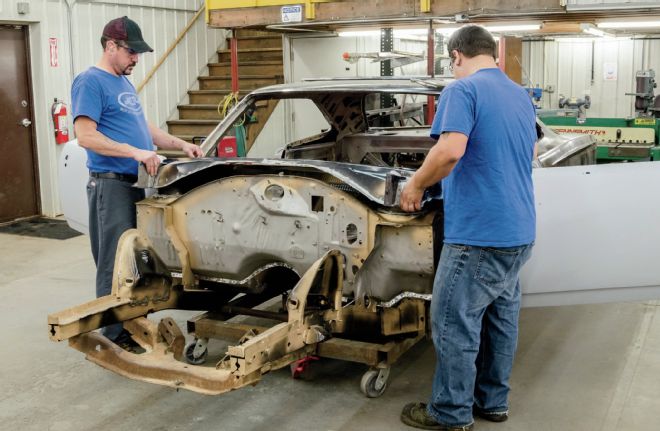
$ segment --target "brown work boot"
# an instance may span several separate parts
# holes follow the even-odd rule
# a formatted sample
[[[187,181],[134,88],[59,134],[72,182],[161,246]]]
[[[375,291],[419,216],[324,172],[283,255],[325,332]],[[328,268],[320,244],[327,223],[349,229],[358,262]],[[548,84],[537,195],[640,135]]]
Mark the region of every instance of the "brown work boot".
[[[418,428],[423,429],[445,431],[468,431],[473,429],[473,423],[462,426],[452,426],[439,423],[428,413],[425,403],[410,403],[405,405],[400,416],[402,422],[407,425]]]

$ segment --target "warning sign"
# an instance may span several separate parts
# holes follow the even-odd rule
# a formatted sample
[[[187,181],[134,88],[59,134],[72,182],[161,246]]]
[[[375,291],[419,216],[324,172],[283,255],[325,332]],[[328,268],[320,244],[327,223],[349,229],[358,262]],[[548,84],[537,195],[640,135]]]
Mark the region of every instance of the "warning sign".
[[[281,9],[281,20],[283,23],[302,22],[302,5],[293,5],[291,6],[283,6]]]

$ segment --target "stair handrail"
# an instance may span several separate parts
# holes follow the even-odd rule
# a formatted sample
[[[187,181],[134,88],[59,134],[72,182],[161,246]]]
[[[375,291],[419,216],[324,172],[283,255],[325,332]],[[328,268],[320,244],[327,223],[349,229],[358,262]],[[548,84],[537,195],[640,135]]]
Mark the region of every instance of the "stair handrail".
[[[206,8],[205,3],[203,3],[201,7],[191,19],[186,26],[172,43],[164,54],[160,58],[158,61],[147,74],[143,81],[138,85],[137,89],[137,93],[140,93],[141,91],[150,80],[158,69],[165,61],[174,49],[180,42],[187,33],[198,18],[199,18]]]

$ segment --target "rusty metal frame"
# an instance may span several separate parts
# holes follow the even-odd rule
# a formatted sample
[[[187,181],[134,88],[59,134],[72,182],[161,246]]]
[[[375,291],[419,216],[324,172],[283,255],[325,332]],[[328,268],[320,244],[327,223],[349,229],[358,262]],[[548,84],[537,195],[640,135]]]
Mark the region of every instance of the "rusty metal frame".
[[[148,313],[169,308],[176,308],[188,293],[179,285],[172,286],[170,278],[162,277],[155,283],[153,273],[145,273],[143,264],[157,258],[150,254],[151,247],[148,239],[135,230],[130,230],[122,235],[117,252],[112,294],[73,308],[49,316],[50,338],[57,341],[67,339],[72,347],[84,353],[89,360],[103,367],[126,377],[207,394],[220,394],[258,381],[263,374],[286,365],[313,352],[317,344],[327,338],[332,327],[339,327],[343,318],[342,301],[343,271],[343,258],[340,252],[332,249],[315,262],[303,276],[292,291],[287,300],[288,320],[272,327],[257,335],[253,333],[242,337],[241,343],[229,347],[226,355],[214,368],[190,366],[182,361],[185,338],[172,318],[165,318],[157,324],[145,318]],[[126,351],[102,335],[91,331],[111,322],[123,321],[125,328],[145,351],[142,355]],[[329,299],[327,309],[311,314],[306,308],[309,292],[322,294]],[[155,260],[150,268],[158,268],[160,263]]]
[[[112,294],[49,316],[50,338],[58,341],[68,339],[70,346],[86,354],[87,359],[113,372],[132,379],[208,394],[219,394],[258,382],[263,374],[282,367],[311,354],[364,363],[373,367],[387,368],[427,333],[426,303],[419,299],[405,299],[392,309],[379,310],[374,302],[368,305],[360,303],[349,306],[343,305],[344,256],[337,250],[328,251],[308,269],[288,296],[286,303],[287,320],[268,328],[214,321],[206,315],[191,325],[197,336],[221,338],[223,334],[240,341],[228,348],[225,357],[213,367],[193,366],[184,362],[185,336],[172,318],[165,318],[156,324],[145,317],[151,312],[172,308],[181,308],[187,297],[205,293],[187,289],[162,273],[163,268],[148,239],[137,230],[129,230],[121,236],[116,259]],[[141,354],[129,352],[93,330],[113,322],[123,322],[124,327],[144,350]],[[367,334],[375,328],[380,328],[374,332],[389,335],[404,334],[408,336],[395,341],[370,343],[342,338],[330,338],[331,333],[362,331]],[[327,299],[324,309],[309,309],[307,301],[311,293]],[[240,307],[223,306],[219,309],[226,312],[241,311]]]
[[[312,355],[328,358],[360,363],[376,368],[381,368],[393,365],[406,352],[428,335],[424,327],[410,333],[404,338],[399,338],[384,342],[372,341],[360,341],[342,337],[333,337],[317,344]],[[268,327],[223,321],[207,313],[203,313],[188,321],[188,330],[198,338],[215,339],[229,341],[237,341],[247,333],[261,334],[267,331]],[[424,301],[418,300],[423,305]]]

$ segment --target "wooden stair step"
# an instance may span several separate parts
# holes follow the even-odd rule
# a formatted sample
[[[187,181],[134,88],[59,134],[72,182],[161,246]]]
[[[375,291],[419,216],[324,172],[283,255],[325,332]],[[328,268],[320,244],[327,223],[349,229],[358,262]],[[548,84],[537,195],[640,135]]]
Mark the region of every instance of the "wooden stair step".
[[[228,89],[223,90],[192,90],[188,91],[189,99],[191,104],[216,104],[221,103],[226,96],[232,92]],[[243,89],[239,91],[239,98],[241,98],[250,92],[247,90]]]
[[[219,121],[223,118],[218,110],[218,104],[187,104],[178,106],[179,114],[180,119],[202,119]],[[266,108],[268,104],[261,104],[257,101],[256,106],[258,111]]]
[[[239,79],[240,81],[249,80],[272,80],[284,77],[282,76],[284,75],[272,74],[256,75],[240,74]],[[204,80],[222,80],[231,81],[231,76],[200,76],[199,79]]]
[[[197,145],[201,145],[201,141],[200,138],[204,137],[205,139],[206,135],[190,135],[180,134],[175,136],[187,142],[194,143]],[[171,150],[166,150],[162,152],[175,152],[177,151]]]
[[[274,75],[283,76],[284,72],[283,64],[281,59],[277,60],[257,61],[249,61],[239,62],[238,68],[240,76],[247,75],[258,75],[262,74],[267,75]],[[231,66],[230,62],[222,62],[220,63],[212,63],[208,65],[210,76],[231,76]]]
[[[173,135],[183,135],[206,136],[218,125],[219,121],[217,120],[197,120],[185,119],[183,120],[171,120],[167,121],[169,133]]]
[[[238,49],[237,51],[238,61],[253,60],[264,60],[281,59],[283,54],[282,47],[278,48],[256,48]],[[230,61],[231,57],[231,52],[228,48],[223,50],[218,50],[219,60],[220,62],[225,61]]]
[[[272,75],[258,76],[251,76],[239,75],[239,87],[247,90],[251,90],[283,82],[283,76]],[[201,90],[226,89],[231,89],[232,81],[230,76],[204,76],[198,78]]]
[[[180,108],[192,110],[206,110],[211,108],[216,109],[218,105],[216,104],[184,104],[177,106]],[[255,108],[264,108],[268,104],[266,100],[255,101]]]
[[[185,125],[191,124],[192,125],[216,125],[218,122],[215,120],[168,120],[167,122],[168,124]]]
[[[252,48],[282,48],[282,36],[241,36],[237,38],[237,44],[239,49]]]
[[[280,52],[280,53],[284,50],[280,47],[275,47],[277,48],[249,48],[243,49],[239,48],[237,51],[240,55],[240,53],[255,52]],[[229,49],[222,49],[217,51],[219,53],[229,53],[232,51]]]
[[[178,105],[179,114],[179,118],[183,120],[190,119],[201,119],[214,120],[219,121],[221,118],[220,112],[218,111],[219,105],[217,104],[190,104],[186,105]]]
[[[240,59],[238,63],[239,67],[244,66],[254,65],[258,66],[277,65],[283,65],[283,61],[280,59],[271,59],[269,60],[249,60],[241,61]],[[207,65],[212,66],[231,66],[231,61],[221,61],[223,62],[210,63]]]

